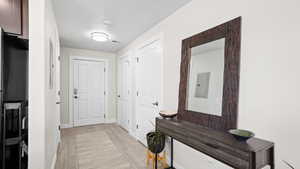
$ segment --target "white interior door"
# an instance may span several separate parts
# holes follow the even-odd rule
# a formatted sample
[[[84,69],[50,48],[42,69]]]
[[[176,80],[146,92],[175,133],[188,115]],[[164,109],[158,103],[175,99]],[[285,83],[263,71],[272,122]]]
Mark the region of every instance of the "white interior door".
[[[130,121],[131,117],[130,108],[130,86],[131,88],[130,81],[130,61],[128,57],[124,57],[126,58],[122,58],[119,62],[119,77],[118,104],[118,110],[119,124],[128,131],[129,131]]]
[[[105,62],[96,61],[78,60],[73,60],[73,104],[74,126],[90,125],[93,124],[103,123],[105,118]]]
[[[56,107],[57,117],[56,115],[57,119],[56,122],[57,124],[55,125],[60,126],[60,118],[61,110],[60,112],[61,108],[61,100],[60,83],[60,64],[61,66],[60,57],[60,51],[58,50],[55,58],[56,59],[55,68],[55,79],[56,79],[55,81],[56,85],[55,83],[56,91]],[[58,136],[57,140],[60,140],[60,133],[57,133],[57,138]],[[59,50],[59,47],[57,47],[58,48]]]
[[[122,63],[119,59],[118,64],[118,88],[117,90],[118,94],[117,98],[118,96],[117,101],[117,113],[118,111],[117,115],[118,123],[120,125],[122,125],[122,117],[123,119],[122,114],[123,116],[122,109],[122,101],[121,97],[122,89]]]
[[[161,64],[162,52],[161,41],[157,40],[139,49],[137,53],[137,59],[136,76],[137,88],[136,111],[137,127],[136,134],[137,138],[143,143],[146,144],[146,134],[154,129],[155,119],[158,115],[160,109],[161,103]]]

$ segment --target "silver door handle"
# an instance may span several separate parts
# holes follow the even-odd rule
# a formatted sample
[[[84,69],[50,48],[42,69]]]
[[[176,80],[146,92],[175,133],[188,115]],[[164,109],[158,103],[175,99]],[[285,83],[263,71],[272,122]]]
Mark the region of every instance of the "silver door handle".
[[[153,104],[152,102],[152,105],[157,106],[160,104],[158,102],[154,102]]]
[[[56,104],[61,104],[61,102],[56,102]]]

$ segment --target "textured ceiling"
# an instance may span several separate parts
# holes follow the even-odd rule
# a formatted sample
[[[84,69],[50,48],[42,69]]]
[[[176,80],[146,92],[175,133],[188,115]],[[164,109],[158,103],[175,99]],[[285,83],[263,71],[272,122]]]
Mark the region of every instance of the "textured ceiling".
[[[54,4],[55,13],[57,20],[61,43],[64,46],[76,48],[99,50],[109,52],[116,52],[125,46],[140,35],[187,3],[192,0],[53,0]],[[112,39],[120,42],[121,43],[103,42],[95,42],[90,39],[90,33],[94,31],[103,31],[111,35]],[[112,23],[108,26],[102,22],[108,20]]]

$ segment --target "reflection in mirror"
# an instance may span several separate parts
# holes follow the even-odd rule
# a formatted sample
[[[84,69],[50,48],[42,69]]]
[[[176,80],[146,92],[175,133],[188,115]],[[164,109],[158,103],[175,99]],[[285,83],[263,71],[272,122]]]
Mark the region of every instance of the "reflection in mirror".
[[[191,58],[189,70],[188,91],[187,110],[197,112],[213,115],[222,116],[222,107],[223,85],[224,63],[225,39],[224,38],[198,46],[191,48]]]

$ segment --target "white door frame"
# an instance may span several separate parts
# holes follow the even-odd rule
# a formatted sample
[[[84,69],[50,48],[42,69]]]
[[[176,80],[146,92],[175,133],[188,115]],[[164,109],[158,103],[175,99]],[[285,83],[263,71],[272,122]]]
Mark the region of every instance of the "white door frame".
[[[99,59],[94,57],[88,56],[70,56],[69,61],[69,122],[72,128],[73,126],[74,128],[74,121],[73,102],[73,73],[74,75],[73,69],[73,65],[72,61],[75,60],[89,61],[96,62],[104,62],[105,66],[105,70],[104,74],[105,82],[104,87],[105,85],[105,93],[106,93],[104,98],[105,100],[105,113],[104,111],[105,117],[105,121],[106,123],[108,108],[108,78],[107,73],[109,69],[109,63],[107,59]]]
[[[132,70],[133,66],[132,57],[132,52],[130,51],[119,57],[118,62],[121,62],[124,59],[128,59],[129,61],[129,71],[128,69],[129,77],[129,86],[130,90],[128,100],[129,107],[128,118],[129,122],[128,127],[128,132],[131,133],[132,133],[132,127],[134,123],[133,120],[133,110],[132,101],[133,91],[132,75],[133,71]],[[118,80],[120,80],[120,70],[117,72],[119,73],[118,78]],[[119,119],[119,110],[118,113],[118,122],[121,126]],[[120,94],[119,91],[121,89],[118,89],[118,94]],[[119,82],[118,83],[118,87],[119,87]],[[119,67],[119,63],[118,64]]]
[[[159,33],[159,34],[150,38],[139,45],[135,48],[134,60],[137,60],[138,56],[138,51],[148,45],[157,41],[160,41],[160,46],[162,50],[161,63],[161,78],[160,82],[161,90],[159,101],[159,108],[161,111],[164,107],[164,103],[163,99],[164,93],[163,95],[164,87],[164,76],[163,72],[164,72],[163,68],[164,62],[163,63],[164,53],[164,35],[163,33]],[[137,65],[136,67],[137,62],[134,62],[134,76],[135,82],[134,80],[135,86],[135,90],[134,88],[135,95],[134,93],[135,101],[134,106],[134,110],[133,112],[135,113],[134,126],[137,126],[137,114],[136,112],[138,104],[137,103],[137,97],[136,93],[138,92],[137,89],[138,86],[137,81]],[[133,135],[138,141],[138,137],[136,131],[136,127],[133,133],[135,134]]]

